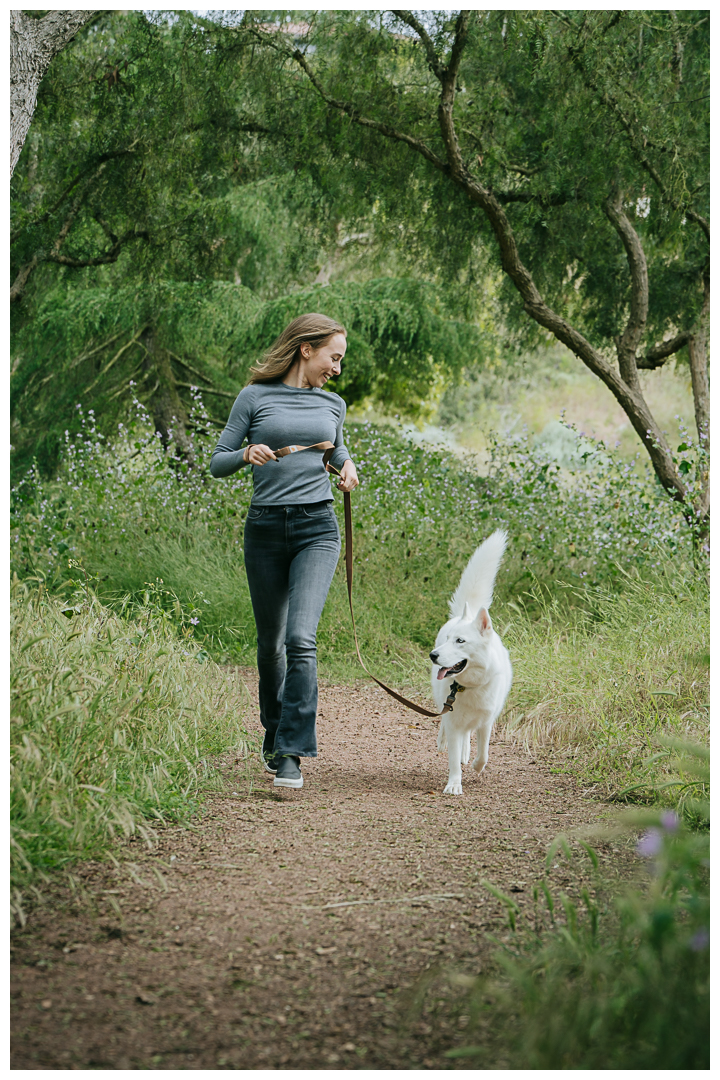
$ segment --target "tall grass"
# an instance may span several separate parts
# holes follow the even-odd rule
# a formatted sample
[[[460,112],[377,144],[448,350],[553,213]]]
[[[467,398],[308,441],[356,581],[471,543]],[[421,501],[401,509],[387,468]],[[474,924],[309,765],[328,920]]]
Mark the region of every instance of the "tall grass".
[[[48,594],[42,584],[15,580],[11,589],[11,875],[17,886],[80,858],[99,854],[117,837],[151,837],[155,825],[189,815],[197,806],[200,792],[214,783],[209,756],[230,750],[244,756],[249,739],[244,722],[248,701],[241,684],[223,672],[188,639],[182,639],[152,607],[136,607],[132,618],[124,618],[103,607],[89,590],[82,590],[72,605]]]
[[[555,592],[555,580],[622,590],[627,572],[652,570],[662,549],[682,564],[691,559],[691,538],[680,511],[646,472],[598,451],[592,467],[566,472],[523,440],[493,443],[489,474],[481,477],[442,452],[421,450],[389,428],[349,424],[347,440],[363,482],[354,494],[357,602],[365,648],[380,661],[400,640],[428,647],[467,559],[480,541],[500,525],[507,529],[511,541],[497,586],[496,604],[525,596],[535,581]],[[142,594],[146,582],[160,579],[173,590],[184,609],[192,608],[198,631],[218,654],[248,659],[255,635],[242,562],[242,531],[253,487],[248,469],[222,481],[212,481],[205,468],[215,439],[199,431],[195,437],[195,469],[172,461],[162,450],[140,405],[133,420],[109,446],[96,430],[93,416],[78,410],[77,430],[66,435],[65,465],[57,483],[47,484],[31,473],[13,491],[12,563],[20,576],[40,571],[56,583],[67,577],[67,556],[77,556],[96,577],[104,600]],[[352,652],[340,569],[319,631],[329,649]],[[201,430],[205,416],[199,398],[193,420]],[[564,593],[565,602],[577,602],[580,594]]]
[[[651,793],[667,771],[667,756],[658,740],[678,738],[704,743],[709,738],[709,596],[707,579],[664,558],[649,580],[628,579],[623,593],[585,589],[583,606],[570,618],[556,599],[537,589],[534,607],[541,603],[541,617],[530,620],[513,604],[504,637],[514,659],[514,685],[503,723],[504,733],[530,747],[552,748],[555,766],[562,764],[587,783],[597,784],[597,795],[618,794],[631,784],[634,796]],[[673,788],[665,796],[675,804],[682,793]]]

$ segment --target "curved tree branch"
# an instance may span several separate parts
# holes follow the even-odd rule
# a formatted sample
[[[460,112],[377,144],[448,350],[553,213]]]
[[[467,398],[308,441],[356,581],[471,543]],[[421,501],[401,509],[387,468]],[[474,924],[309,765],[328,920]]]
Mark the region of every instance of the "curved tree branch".
[[[625,249],[631,273],[631,297],[630,314],[624,332],[616,340],[620,371],[625,382],[636,390],[640,389],[637,368],[636,352],[644,333],[647,321],[649,294],[647,263],[640,238],[622,208],[622,193],[618,190],[605,201],[604,208],[606,214],[618,233]]]
[[[658,343],[647,350],[643,357],[638,358],[637,363],[638,369],[647,370],[654,370],[660,367],[673,355],[687,344],[691,335],[691,331],[684,331],[674,338]]]
[[[430,69],[439,81],[442,82],[443,74],[445,70],[435,49],[435,46],[422,23],[415,17],[411,11],[403,10],[393,10],[392,13],[403,22],[415,31],[424,46]]]
[[[406,144],[419,153],[444,173],[449,174],[449,169],[445,162],[423,142],[382,122],[373,120],[363,115],[352,105],[335,98],[326,92],[319,80],[308,64],[303,53],[296,48],[290,55],[306,73],[310,81],[318,93],[327,104],[347,115],[354,123],[377,131],[386,137]]]

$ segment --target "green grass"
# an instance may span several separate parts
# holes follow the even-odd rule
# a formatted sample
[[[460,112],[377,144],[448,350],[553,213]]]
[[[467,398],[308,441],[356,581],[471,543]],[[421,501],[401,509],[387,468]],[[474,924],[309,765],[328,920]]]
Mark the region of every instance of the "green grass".
[[[621,594],[600,590],[586,592],[583,606],[571,620],[556,599],[545,596],[541,618],[527,619],[520,608],[512,607],[503,637],[514,660],[514,684],[502,726],[504,733],[534,749],[546,747],[555,766],[572,773],[585,785],[594,785],[597,797],[618,796],[630,786],[633,798],[658,798],[654,788],[667,773],[667,753],[662,753],[662,740],[670,738],[706,743],[709,737],[709,593],[706,579],[665,559],[649,580],[630,579]],[[680,788],[668,789],[664,796],[674,806],[682,796]]]
[[[354,498],[356,610],[362,651],[379,676],[428,700],[429,649],[469,555],[494,528],[505,526],[511,541],[498,581],[491,615],[514,660],[514,687],[499,726],[501,737],[519,740],[599,795],[679,809],[684,822],[643,811],[662,842],[644,891],[611,899],[599,878],[580,908],[540,883],[533,926],[521,924],[512,897],[505,898],[513,929],[491,975],[473,985],[459,1006],[469,1021],[463,1055],[474,1068],[707,1068],[708,1009],[707,768],[695,765],[707,752],[709,717],[709,593],[705,566],[693,560],[689,533],[675,507],[648,477],[601,454],[593,467],[568,473],[544,459],[526,442],[494,443],[487,477],[470,473],[444,455],[409,445],[388,429],[358,424],[348,435],[364,482]],[[142,419],[109,447],[88,426],[74,436],[61,477],[50,485],[31,475],[13,494],[12,769],[12,867],[15,911],[22,914],[22,888],[82,857],[108,852],[118,837],[150,837],[155,826],[193,814],[213,780],[212,757],[231,748],[242,756],[251,740],[242,725],[247,703],[214,661],[254,662],[254,625],[242,560],[242,531],[251,493],[248,475],[217,484],[201,470],[177,469],[159,452]],[[320,673],[340,681],[358,678],[341,562],[317,634]]]
[[[243,723],[248,696],[189,639],[181,637],[152,607],[135,607],[131,618],[124,618],[102,606],[90,592],[71,607],[38,584],[15,580],[11,590],[11,875],[17,888],[77,860],[106,852],[116,838],[151,838],[154,826],[188,817],[197,809],[202,792],[215,783],[211,757],[230,750],[245,757],[249,739]]]

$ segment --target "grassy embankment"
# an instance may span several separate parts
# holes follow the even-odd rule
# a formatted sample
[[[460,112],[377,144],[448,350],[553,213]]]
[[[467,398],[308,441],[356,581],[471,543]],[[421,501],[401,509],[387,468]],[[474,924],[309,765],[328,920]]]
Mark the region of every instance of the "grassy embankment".
[[[182,638],[152,606],[136,605],[129,619],[100,604],[90,590],[81,589],[72,606],[46,591],[41,582],[15,579],[11,588],[11,874],[14,911],[23,920],[23,892],[36,887],[48,873],[69,868],[76,859],[95,857],[112,848],[115,838],[137,837],[150,842],[155,827],[169,820],[190,819],[201,803],[202,793],[216,785],[212,756],[230,750],[242,761],[252,743],[242,723],[248,704],[239,681],[229,679],[192,641]]]

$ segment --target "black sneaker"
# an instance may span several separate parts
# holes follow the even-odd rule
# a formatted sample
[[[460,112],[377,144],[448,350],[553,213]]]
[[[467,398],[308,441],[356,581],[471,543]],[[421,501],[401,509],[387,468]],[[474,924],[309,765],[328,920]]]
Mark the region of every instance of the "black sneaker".
[[[261,756],[264,769],[271,774],[275,774],[277,769],[278,761],[274,753],[274,746],[275,734],[270,735],[267,729],[264,736]]]
[[[277,760],[277,767],[274,782],[274,787],[284,787],[298,789],[302,788],[303,784],[303,779],[300,767],[300,758],[290,755],[282,755]]]

